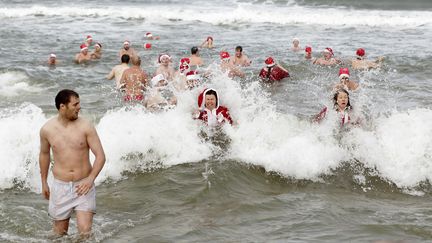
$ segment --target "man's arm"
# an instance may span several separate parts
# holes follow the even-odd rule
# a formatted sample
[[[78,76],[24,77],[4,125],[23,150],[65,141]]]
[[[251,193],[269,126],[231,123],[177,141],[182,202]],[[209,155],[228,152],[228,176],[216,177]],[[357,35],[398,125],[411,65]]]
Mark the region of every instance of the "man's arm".
[[[77,187],[76,191],[78,195],[86,195],[93,185],[96,178],[102,169],[105,163],[105,154],[103,149],[99,138],[95,128],[92,124],[88,124],[86,135],[87,142],[90,149],[95,156],[95,160],[91,171],[88,177],[81,181]]]
[[[40,131],[40,146],[39,163],[41,176],[42,186],[42,193],[45,199],[49,199],[50,192],[49,187],[47,181],[48,172],[50,163],[50,145],[46,137],[46,130],[45,132],[43,128]]]
[[[109,80],[113,79],[115,76],[114,67],[109,74],[108,74],[106,78]]]

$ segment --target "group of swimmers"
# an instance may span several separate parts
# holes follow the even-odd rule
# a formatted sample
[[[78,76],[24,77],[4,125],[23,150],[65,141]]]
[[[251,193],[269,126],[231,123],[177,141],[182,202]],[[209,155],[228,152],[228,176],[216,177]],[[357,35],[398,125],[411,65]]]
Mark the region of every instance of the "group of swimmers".
[[[119,65],[114,66],[106,78],[110,80],[115,78],[116,88],[122,92],[124,102],[140,102],[153,111],[174,107],[177,103],[175,92],[190,90],[202,84],[204,79],[211,75],[211,71],[203,69],[204,61],[200,56],[198,46],[191,47],[191,56],[181,58],[177,70],[172,67],[172,57],[166,53],[161,53],[158,58],[158,67],[153,75],[148,75],[141,67],[141,59],[129,41],[125,40],[121,49],[118,54],[121,61]],[[365,69],[378,68],[383,60],[382,56],[374,61],[367,60],[364,48],[359,48],[354,59],[343,61],[339,58],[335,57],[332,49],[328,47],[323,50],[321,57],[313,58],[311,46],[300,47],[300,42],[298,38],[294,38],[290,50],[295,53],[304,50],[304,58],[315,65],[328,66],[350,65],[354,69]],[[198,108],[194,115],[195,118],[200,119],[211,126],[227,122],[234,123],[227,108],[220,105],[217,91],[207,87],[199,96]],[[352,110],[349,100],[349,91],[356,91],[360,84],[350,79],[350,70],[346,67],[340,67],[339,72],[339,82],[333,86],[335,92],[334,101],[335,110],[341,114],[342,125],[352,120],[344,114]],[[238,45],[235,49],[235,55],[231,56],[227,51],[220,51],[220,69],[231,78],[237,77],[244,78],[245,74],[242,68],[251,65],[251,61],[247,55],[243,53],[243,47]],[[280,81],[291,76],[289,72],[272,57],[267,57],[264,62],[265,66],[261,69],[259,76],[262,81],[270,83]],[[102,46],[99,42],[94,44],[92,36],[88,35],[80,47],[80,52],[75,57],[76,64],[102,58]],[[214,38],[210,36],[199,47],[204,48],[214,48]],[[326,108],[313,120],[321,121],[330,110]],[[161,39],[149,32],[144,36],[149,41]],[[58,62],[54,53],[50,55],[48,63],[54,65]],[[150,42],[142,44],[144,49],[149,49],[153,46]],[[88,51],[93,47],[93,53]],[[346,100],[342,99],[346,96]]]

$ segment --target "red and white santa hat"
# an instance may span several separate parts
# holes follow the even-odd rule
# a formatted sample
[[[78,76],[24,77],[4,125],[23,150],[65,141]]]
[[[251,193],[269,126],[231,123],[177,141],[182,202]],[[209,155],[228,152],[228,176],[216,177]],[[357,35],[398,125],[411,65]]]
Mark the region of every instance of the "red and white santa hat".
[[[160,81],[165,80],[166,80],[163,74],[159,74],[155,76],[151,79],[151,83],[154,88]]]
[[[52,58],[56,58],[56,55],[53,53],[51,53],[50,56]]]
[[[81,44],[80,47],[81,51],[87,50],[88,48],[89,47],[85,44]]]
[[[95,48],[97,46],[99,46],[99,48],[102,48],[101,42],[100,44],[99,42],[95,44]]]
[[[146,43],[143,45],[144,49],[151,49],[152,48],[152,44],[150,43]]]
[[[357,48],[356,55],[360,57],[366,56],[365,55],[365,50],[363,48],[359,48],[358,50]]]
[[[205,96],[208,91],[213,90],[216,94],[216,110],[219,106],[219,97],[218,92],[214,89],[210,88],[206,88],[199,94],[198,99],[198,105],[199,109],[203,110],[205,107]]]
[[[165,53],[163,53],[159,55],[158,59],[158,63],[161,63],[161,60],[164,58],[169,58],[167,59],[171,60],[171,56]]]
[[[186,79],[189,80],[199,80],[200,78],[200,76],[198,72],[196,71],[190,71],[186,73]]]
[[[230,54],[228,52],[224,51],[222,51],[221,53],[220,51],[220,56],[221,60],[225,60],[230,58]]]
[[[324,49],[323,52],[328,53],[330,53],[332,57],[334,54],[332,48],[328,47]]]
[[[276,65],[276,63],[275,63],[273,58],[272,57],[268,57],[265,61],[265,63],[267,66],[268,67],[272,67]]]
[[[188,58],[183,58],[180,60],[179,69],[181,73],[182,73],[186,71],[187,70],[189,70],[190,59]]]
[[[93,40],[92,36],[90,35],[89,34],[86,38],[86,41],[91,40]]]
[[[146,34],[147,39],[148,38],[153,37],[152,33],[148,32]]]
[[[310,46],[306,46],[305,48],[305,52],[311,54],[312,52],[312,47]]]
[[[129,40],[125,40],[123,44],[124,45],[130,45],[130,41]]]
[[[350,77],[350,73],[348,68],[340,68],[339,73],[339,77],[340,79],[344,77],[345,77],[349,78]]]

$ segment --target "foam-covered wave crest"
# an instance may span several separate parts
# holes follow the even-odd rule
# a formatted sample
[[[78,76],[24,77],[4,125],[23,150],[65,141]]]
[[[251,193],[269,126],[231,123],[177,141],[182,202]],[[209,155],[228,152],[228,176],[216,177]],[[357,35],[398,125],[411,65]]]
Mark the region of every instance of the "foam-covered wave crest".
[[[197,5],[173,5],[168,8],[163,6],[151,5],[131,7],[129,6],[111,6],[103,8],[90,7],[86,8],[71,6],[62,7],[34,6],[28,8],[14,7],[8,7],[0,8],[0,17],[13,17],[38,16],[89,17],[135,18],[140,19],[144,18],[148,21],[158,23],[162,21],[176,20],[177,21],[198,21],[213,24],[265,23],[284,24],[328,25],[335,26],[387,26],[416,27],[432,24],[432,13],[427,11],[395,11],[373,10],[361,10],[334,8],[312,8],[293,5],[277,6],[266,4],[261,5],[240,3],[235,6],[223,6],[215,5],[210,7]]]
[[[0,96],[10,97],[20,95],[21,93],[28,92],[38,92],[42,89],[33,86],[28,83],[29,80],[27,75],[23,73],[14,71],[10,72],[0,73]]]

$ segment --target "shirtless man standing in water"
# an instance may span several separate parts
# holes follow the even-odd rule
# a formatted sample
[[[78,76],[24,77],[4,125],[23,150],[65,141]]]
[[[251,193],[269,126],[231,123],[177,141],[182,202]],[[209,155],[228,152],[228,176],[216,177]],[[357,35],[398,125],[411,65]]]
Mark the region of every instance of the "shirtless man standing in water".
[[[124,71],[120,83],[122,87],[124,87],[125,92],[124,101],[144,101],[144,92],[148,84],[147,74],[141,69],[141,61],[140,57],[136,57],[138,58],[132,60],[132,67]]]
[[[64,235],[68,232],[70,216],[74,210],[76,214],[78,231],[81,236],[86,238],[90,236],[93,218],[96,207],[96,194],[94,182],[105,163],[105,155],[98,135],[94,126],[88,121],[78,117],[80,109],[80,102],[79,95],[74,91],[65,89],[59,92],[55,98],[55,103],[59,115],[51,119],[40,129],[40,148],[39,161],[42,184],[42,193],[45,199],[49,200],[49,214],[54,221],[54,232],[59,235]],[[50,165],[50,149],[52,149],[54,162],[52,169],[54,178],[50,188],[47,182],[47,178]],[[89,150],[91,150],[95,156],[95,160],[92,167],[89,157]]]

